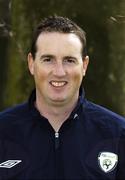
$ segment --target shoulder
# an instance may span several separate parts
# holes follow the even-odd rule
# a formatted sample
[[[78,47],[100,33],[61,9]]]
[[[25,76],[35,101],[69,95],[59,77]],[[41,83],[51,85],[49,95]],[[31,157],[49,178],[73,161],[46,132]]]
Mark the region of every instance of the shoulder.
[[[0,113],[0,124],[8,123],[12,121],[19,120],[21,118],[25,117],[27,114],[29,109],[28,108],[28,104],[27,102],[25,103],[19,104],[13,107],[8,108],[4,110],[1,112]]]
[[[87,119],[89,119],[94,122],[92,123],[97,123],[103,126],[103,127],[110,128],[115,127],[120,128],[124,128],[125,130],[125,118],[122,116],[102,106],[96,104],[92,102],[86,100],[84,110],[85,114],[87,117]]]
[[[0,142],[3,139],[11,139],[15,141],[18,141],[19,138],[20,142],[23,137],[23,133],[27,130],[27,127],[29,123],[31,120],[30,115],[31,117],[28,103],[22,103],[24,104],[20,104],[14,107],[9,108],[1,112],[0,113]]]

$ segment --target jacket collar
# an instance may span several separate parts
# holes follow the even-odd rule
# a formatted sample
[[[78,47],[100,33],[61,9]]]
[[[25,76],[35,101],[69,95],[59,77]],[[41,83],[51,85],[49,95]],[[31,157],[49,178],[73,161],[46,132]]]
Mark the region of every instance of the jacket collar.
[[[34,103],[36,99],[36,89],[33,89],[29,97],[28,102],[30,108],[34,107]],[[79,92],[79,97],[77,105],[77,107],[80,103],[81,105],[81,101],[82,103],[85,97],[85,93],[83,88],[81,86]]]
[[[40,123],[40,126],[45,128],[46,129],[54,131],[53,130],[53,129],[49,122],[46,118],[42,116],[36,108],[35,106],[36,94],[36,90],[34,89],[31,94],[29,98],[29,101],[28,101],[30,113],[33,120],[34,121],[37,123]],[[65,130],[70,127],[70,123],[72,123],[77,120],[80,119],[81,113],[84,110],[82,110],[84,106],[83,105],[85,101],[85,97],[84,99],[85,94],[83,89],[80,89],[79,98],[76,106],[72,112],[71,113],[68,119],[64,122],[59,131],[61,132],[61,131],[65,129]]]
[[[76,106],[72,112],[70,116],[70,118],[74,118],[74,117],[78,116],[78,113],[81,108],[79,108],[83,106],[82,105],[85,100],[85,93],[83,88],[80,88],[78,101]],[[33,89],[33,90],[30,95],[29,98],[28,102],[30,110],[34,110],[36,113],[36,110],[38,114],[38,111],[35,106],[36,94],[36,89]]]

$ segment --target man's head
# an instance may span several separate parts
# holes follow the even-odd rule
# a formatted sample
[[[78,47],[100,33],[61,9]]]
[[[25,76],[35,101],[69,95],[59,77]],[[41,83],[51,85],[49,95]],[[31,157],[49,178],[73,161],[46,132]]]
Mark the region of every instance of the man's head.
[[[42,21],[37,27],[34,32],[31,46],[31,53],[33,57],[34,60],[35,58],[35,56],[37,49],[36,43],[38,38],[41,33],[52,32],[56,32],[68,34],[66,33],[72,33],[76,35],[80,40],[82,44],[82,52],[81,52],[83,57],[85,57],[87,55],[86,48],[86,35],[84,31],[75,23],[69,19],[64,17],[58,16],[51,16],[49,17],[42,20]]]
[[[76,103],[78,99],[80,86],[81,86],[83,77],[85,76],[89,60],[88,55],[87,57],[85,49],[86,45],[85,33],[74,23],[67,18],[59,17],[51,17],[44,20],[37,28],[34,35],[33,40],[31,51],[28,55],[28,63],[29,69],[31,73],[34,77],[36,89],[36,100],[40,105],[40,102],[46,106],[50,107],[55,106],[66,106],[64,107],[72,106]]]

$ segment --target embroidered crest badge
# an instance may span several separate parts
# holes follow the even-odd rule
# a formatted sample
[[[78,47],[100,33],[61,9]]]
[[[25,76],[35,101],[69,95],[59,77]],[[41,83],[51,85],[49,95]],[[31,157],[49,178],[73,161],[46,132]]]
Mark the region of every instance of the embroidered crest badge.
[[[106,173],[110,172],[115,169],[116,165],[117,167],[118,158],[117,154],[109,152],[101,152],[98,157],[98,159],[99,165],[101,169],[102,170]]]

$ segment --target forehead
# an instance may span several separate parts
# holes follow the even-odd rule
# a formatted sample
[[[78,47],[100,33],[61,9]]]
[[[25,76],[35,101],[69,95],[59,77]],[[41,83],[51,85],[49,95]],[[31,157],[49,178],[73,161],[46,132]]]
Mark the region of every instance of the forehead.
[[[52,32],[43,32],[45,33],[41,33],[38,38],[36,44],[37,50],[43,49],[43,50],[45,49],[56,48],[56,51],[61,48],[63,48],[63,49],[68,47],[68,49],[75,49],[73,50],[78,49],[81,51],[82,47],[82,44],[78,36],[73,33],[68,33]]]

